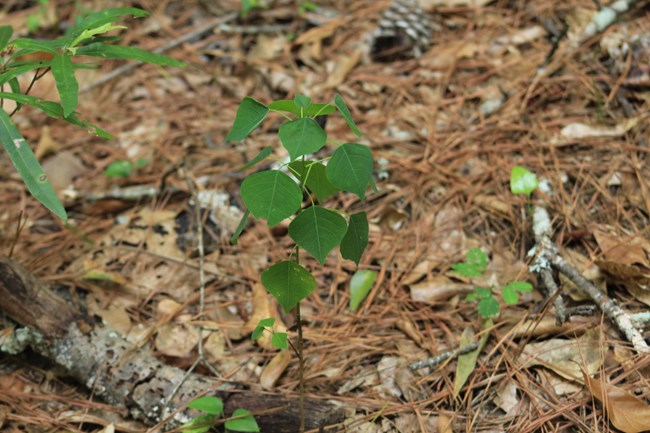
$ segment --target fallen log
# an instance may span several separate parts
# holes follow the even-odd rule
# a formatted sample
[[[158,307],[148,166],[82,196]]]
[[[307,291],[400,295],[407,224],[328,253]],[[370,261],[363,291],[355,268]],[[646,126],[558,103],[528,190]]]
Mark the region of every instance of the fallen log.
[[[94,395],[114,406],[127,409],[131,416],[150,425],[166,422],[165,428],[175,428],[190,420],[197,413],[181,409],[194,397],[206,391],[223,399],[227,416],[239,407],[253,412],[262,432],[285,433],[299,432],[299,399],[279,395],[244,392],[235,384],[197,374],[189,375],[171,401],[167,402],[168,397],[185,376],[185,371],[162,363],[145,349],[137,348],[111,329],[75,311],[62,299],[12,259],[0,256],[0,309],[13,320],[30,330],[21,334],[21,339],[36,352],[62,367],[72,377],[93,391]],[[342,422],[342,412],[329,402],[313,399],[305,399],[305,430],[332,431],[326,427]]]

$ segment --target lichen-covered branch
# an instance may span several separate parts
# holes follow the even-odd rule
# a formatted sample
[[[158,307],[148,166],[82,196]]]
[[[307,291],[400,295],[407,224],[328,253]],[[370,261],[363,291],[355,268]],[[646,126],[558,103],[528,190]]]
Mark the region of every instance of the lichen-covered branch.
[[[27,339],[32,349],[65,369],[67,373],[92,390],[94,395],[115,406],[126,408],[132,416],[153,426],[166,421],[167,427],[174,428],[191,419],[193,413],[182,409],[192,398],[206,391],[223,399],[228,414],[239,408],[245,408],[255,414],[265,413],[256,419],[263,431],[296,433],[300,422],[297,399],[277,395],[246,392],[243,386],[196,374],[189,374],[170,402],[167,398],[186,375],[184,370],[164,364],[146,350],[135,347],[115,332],[76,312],[26,270],[9,258],[0,258],[0,309],[13,320],[34,330],[31,334],[43,337]],[[342,417],[332,404],[309,398],[306,402],[306,425],[308,429],[316,429],[340,422]]]

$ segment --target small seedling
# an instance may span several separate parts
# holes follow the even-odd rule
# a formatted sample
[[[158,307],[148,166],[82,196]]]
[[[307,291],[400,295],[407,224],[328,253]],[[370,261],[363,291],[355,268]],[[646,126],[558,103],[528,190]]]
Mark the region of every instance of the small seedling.
[[[538,181],[536,175],[523,167],[519,166],[514,166],[511,171],[510,184],[510,189],[513,194],[526,194],[529,198],[532,193],[538,186]]]
[[[283,332],[274,332],[273,326],[275,322],[275,318],[267,318],[259,321],[256,327],[251,336],[252,340],[255,341],[261,338],[264,332],[264,331],[271,332],[272,336],[271,342],[272,346],[283,350],[287,349],[287,334]]]
[[[466,253],[466,261],[452,265],[452,269],[459,275],[468,278],[473,278],[480,277],[487,269],[488,257],[480,248],[473,248]],[[500,305],[498,301],[494,296],[492,288],[474,287],[473,291],[465,298],[470,301],[478,301],[477,310],[480,316],[484,319],[488,319],[498,317],[500,313]],[[528,292],[532,291],[532,284],[522,281],[511,281],[501,288],[501,296],[506,304],[513,305],[519,301],[519,297],[518,293]]]
[[[327,133],[314,119],[319,116],[327,116],[338,110],[357,137],[362,135],[352,118],[348,108],[340,95],[335,96],[333,104],[320,104],[303,95],[296,95],[293,100],[279,100],[267,105],[247,96],[239,105],[233,126],[226,138],[227,141],[241,141],[256,129],[271,111],[278,113],[288,120],[279,127],[278,134],[281,143],[288,153],[290,161],[281,165],[289,174],[280,169],[265,170],[248,176],[241,184],[241,196],[247,210],[232,238],[233,244],[241,233],[250,214],[259,219],[266,219],[270,228],[291,217],[287,233],[296,244],[288,258],[265,269],[261,276],[262,283],[287,313],[295,309],[298,332],[297,351],[300,367],[301,424],[300,431],[304,431],[304,393],[303,382],[304,360],[302,354],[302,326],[300,314],[300,301],[310,295],[316,287],[316,280],[309,270],[300,264],[300,248],[307,250],[322,266],[334,248],[338,247],[342,257],[353,261],[358,265],[368,242],[368,223],[365,211],[349,215],[341,211],[322,206],[326,199],[342,191],[353,193],[363,202],[368,186],[374,186],[372,179],[373,157],[369,147],[356,143],[345,143],[337,147],[330,157],[307,159],[327,145]],[[268,157],[273,151],[267,146],[244,167],[248,168]],[[303,196],[308,202],[303,206]]]
[[[136,170],[141,168],[147,165],[150,162],[144,159],[139,159],[134,163],[130,161],[126,160],[117,160],[108,165],[104,172],[104,176],[110,178],[126,178],[132,175]]]
[[[5,99],[16,101],[16,109],[10,114],[0,107],[0,141],[32,195],[47,208],[63,220],[67,220],[67,214],[34,154],[24,138],[11,120],[11,116],[25,105],[38,109],[51,117],[65,121],[85,129],[94,134],[106,138],[113,138],[106,131],[78,117],[77,111],[79,87],[75,75],[75,69],[95,66],[72,61],[73,58],[86,57],[105,59],[127,59],[167,66],[184,67],[183,63],[166,56],[129,46],[117,46],[110,43],[120,40],[118,36],[106,36],[107,32],[127,28],[116,24],[123,16],[146,17],[149,12],[136,8],[113,8],[90,14],[80,20],[68,30],[64,36],[51,40],[24,38],[11,39],[14,29],[10,26],[0,26],[0,106]],[[48,73],[52,72],[61,102],[48,101],[28,94],[34,83]],[[23,92],[18,77],[29,73],[33,74],[32,83]],[[28,60],[31,55],[42,60]]]
[[[198,410],[202,413],[181,427],[182,433],[204,433],[211,429],[217,419],[223,415],[224,411],[223,401],[219,398],[214,396],[204,396],[195,399],[189,403],[187,407]],[[260,432],[259,427],[255,419],[250,412],[244,409],[236,409],[230,418],[226,420],[224,424],[227,432]]]

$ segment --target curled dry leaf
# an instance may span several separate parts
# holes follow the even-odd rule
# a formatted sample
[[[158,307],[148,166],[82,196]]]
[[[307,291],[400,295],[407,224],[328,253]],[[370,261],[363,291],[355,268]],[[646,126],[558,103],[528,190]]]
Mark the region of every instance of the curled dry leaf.
[[[610,420],[615,427],[625,433],[637,433],[650,430],[650,406],[646,404],[643,400],[618,387],[597,379],[591,378],[588,374],[583,373],[584,380],[591,394],[602,403]]]
[[[292,356],[288,350],[282,350],[277,353],[268,365],[263,370],[260,377],[260,383],[263,388],[267,389],[271,389],[289,365]]]
[[[455,282],[448,278],[440,275],[426,281],[411,285],[410,290],[411,300],[419,302],[433,302],[447,299],[458,294],[471,291],[472,287],[470,284]]]
[[[586,370],[590,374],[596,373],[602,362],[600,355],[599,333],[598,329],[591,329],[581,337],[573,340],[559,339],[552,339],[537,343],[526,344],[522,354],[523,363],[522,367],[527,368],[539,365],[546,367],[566,379],[579,382],[582,380],[582,371]]]

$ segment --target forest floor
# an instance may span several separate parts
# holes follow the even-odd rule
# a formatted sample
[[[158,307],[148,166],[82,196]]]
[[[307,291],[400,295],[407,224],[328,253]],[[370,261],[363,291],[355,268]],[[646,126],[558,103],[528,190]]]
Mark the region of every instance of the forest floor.
[[[126,62],[108,62],[96,70],[78,70],[81,116],[116,135],[111,142],[24,108],[13,118],[42,161],[72,220],[68,227],[29,196],[7,157],[0,161],[0,254],[11,255],[80,308],[100,318],[168,363],[187,369],[197,357],[198,324],[212,327],[203,335],[206,358],[222,375],[246,385],[250,393],[270,391],[291,396],[298,393],[298,358],[251,340],[250,335],[260,317],[276,317],[294,339],[293,318],[281,312],[259,282],[261,270],[287,257],[292,246],[284,224],[269,230],[265,222],[251,220],[236,246],[228,241],[242,214],[239,186],[246,173],[238,169],[266,146],[273,146],[279,159],[285,157],[276,135],[281,116],[273,115],[242,143],[224,143],[241,99],[248,95],[265,103],[305,93],[316,102],[332,102],[336,93],[343,95],[364,137],[356,139],[341,116],[329,116],[326,130],[333,143],[354,141],[371,146],[378,192],[369,192],[365,203],[347,193],[328,200],[332,205],[350,212],[367,211],[370,222],[370,242],[359,268],[378,271],[376,283],[357,311],[349,310],[349,284],[356,265],[332,253],[323,267],[309,258],[306,265],[318,279],[318,290],[303,302],[306,394],[338,403],[346,410],[348,420],[334,431],[360,432],[545,432],[640,431],[650,429],[650,356],[635,350],[608,318],[567,279],[554,273],[569,312],[588,312],[556,325],[556,303],[546,298],[542,280],[528,269],[536,258],[527,254],[535,244],[531,221],[532,205],[544,205],[553,223],[551,237],[561,255],[630,314],[647,312],[650,304],[650,228],[649,103],[650,16],[641,4],[607,30],[577,45],[580,32],[598,9],[590,0],[522,2],[510,1],[421,1],[434,27],[430,47],[420,58],[382,62],[370,59],[370,40],[389,1],[317,1],[319,10],[299,11],[300,2],[280,1],[241,20],[238,1],[140,0],[137,5],[152,12],[150,18],[130,21],[122,43],[153,50],[221,16],[217,27],[165,53],[188,64],[184,70],[141,65],[109,81],[97,81]],[[44,360],[0,355],[0,432],[148,431],[146,426],[120,416],[119,411],[94,399],[91,391],[60,376]],[[496,293],[509,281],[528,281],[535,287],[514,305],[501,304],[501,313],[487,329],[467,295],[476,287],[489,287]],[[25,35],[27,16],[45,12],[42,19],[65,22],[79,13],[79,2],[50,0],[44,9],[29,1],[11,1],[0,7],[0,24],[10,24]],[[207,281],[204,313],[199,315],[199,277],[191,183],[203,198]],[[528,197],[510,193],[511,169],[519,164],[547,181],[551,190]],[[410,364],[459,348],[482,335],[488,337],[473,366],[470,356],[452,356],[435,366],[411,370]],[[487,271],[479,278],[464,278],[450,268],[476,246],[489,256]],[[124,177],[108,177],[105,170],[116,161],[131,161],[131,173]],[[44,77],[32,92],[57,101],[54,82]],[[133,4],[122,0],[80,2],[95,9]],[[461,371],[470,375],[465,383],[457,382]],[[551,30],[559,34],[557,51]]]

